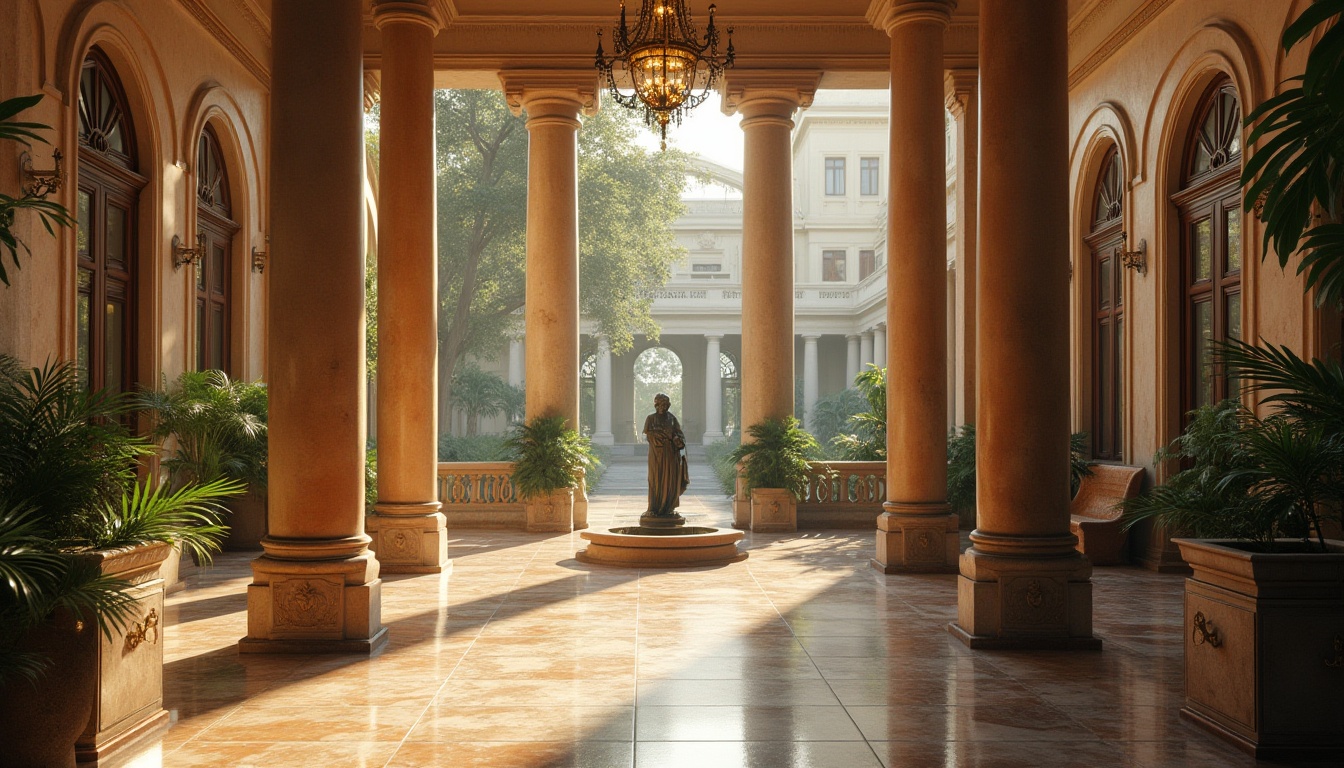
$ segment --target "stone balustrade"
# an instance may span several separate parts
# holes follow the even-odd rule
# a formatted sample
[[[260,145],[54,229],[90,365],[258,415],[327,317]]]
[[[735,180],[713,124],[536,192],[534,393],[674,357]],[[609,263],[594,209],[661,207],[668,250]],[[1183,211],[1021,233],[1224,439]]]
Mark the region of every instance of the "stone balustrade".
[[[806,494],[797,506],[797,520],[799,529],[839,528],[856,529],[873,529],[886,499],[886,462],[830,461],[811,463]]]
[[[523,529],[527,526],[523,501],[517,493],[512,480],[513,462],[442,462],[438,464],[438,494],[448,528]]]

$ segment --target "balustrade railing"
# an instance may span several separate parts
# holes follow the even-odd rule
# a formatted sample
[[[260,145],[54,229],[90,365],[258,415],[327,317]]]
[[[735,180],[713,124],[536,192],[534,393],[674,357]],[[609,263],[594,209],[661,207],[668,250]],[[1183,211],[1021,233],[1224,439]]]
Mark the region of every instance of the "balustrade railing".
[[[822,528],[873,527],[886,499],[886,462],[830,461],[828,462],[811,462],[806,493],[798,505],[798,523],[800,528]]]
[[[513,462],[446,462],[438,464],[438,495],[449,528],[522,528],[526,521],[524,506],[512,481]]]

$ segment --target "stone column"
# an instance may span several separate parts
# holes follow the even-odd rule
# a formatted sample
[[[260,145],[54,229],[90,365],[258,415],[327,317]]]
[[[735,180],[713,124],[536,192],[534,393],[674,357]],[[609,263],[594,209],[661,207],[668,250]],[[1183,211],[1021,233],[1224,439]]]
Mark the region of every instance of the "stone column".
[[[793,113],[810,105],[820,79],[820,72],[777,71],[731,72],[726,81],[725,112],[741,111],[744,136],[742,343],[742,417],[745,441],[750,427],[771,418],[783,419],[794,415],[794,267],[792,145]],[[735,526],[750,526],[749,505],[740,497],[735,504]]]
[[[847,344],[846,387],[853,387],[855,378],[861,369],[860,364],[861,357],[860,340],[859,336],[855,334],[850,334],[846,336]]]
[[[807,429],[811,430],[814,422],[814,409],[819,396],[818,343],[820,336],[813,334],[803,334],[804,346],[803,377],[804,420]]]
[[[874,365],[880,368],[887,367],[888,361],[888,351],[889,347],[887,339],[886,326],[884,323],[880,323],[873,329],[873,359]]]
[[[977,206],[978,164],[979,93],[978,89],[979,73],[977,69],[960,68],[948,71],[945,82],[946,105],[953,118],[953,140],[956,168],[955,208],[956,212],[955,271],[955,349],[954,424],[959,425],[975,422],[976,377],[976,271],[978,210]]]
[[[524,344],[522,339],[512,338],[509,343],[509,356],[508,381],[511,386],[522,388],[525,380],[524,373]]]
[[[382,35],[384,51],[381,90],[379,258],[377,268],[378,292],[379,386],[377,390],[378,502],[365,524],[384,571],[391,573],[437,573],[448,564],[444,519],[438,498],[437,455],[437,310],[437,274],[433,40],[441,25],[429,4],[395,0],[375,4],[374,20]]]
[[[891,364],[888,370],[887,500],[878,519],[876,556],[872,565],[885,572],[955,572],[959,548],[958,519],[946,502],[946,238],[945,133],[943,79],[944,35],[954,3],[950,0],[891,0],[871,7],[868,18],[891,37],[890,189],[887,242],[902,244],[891,253],[887,268],[887,322],[876,331],[874,350],[884,349]],[[888,340],[885,327],[896,329]]]
[[[612,375],[610,341],[604,336],[599,336],[595,370],[595,429],[592,439],[595,444],[611,445],[615,442],[612,430]]]
[[[705,400],[706,404],[705,417],[706,428],[702,442],[707,444],[724,438],[723,427],[721,366],[720,361],[722,335],[706,335],[706,351]]]
[[[1068,187],[1067,0],[1038,0],[1027,15],[1014,0],[980,1],[981,118],[992,130],[981,133],[980,220],[982,235],[977,280],[994,288],[979,294],[977,439],[978,515],[971,548],[961,558],[958,620],[949,630],[973,648],[1098,648],[1101,642],[1092,636],[1091,565],[1076,551],[1069,525],[1069,360],[1068,351],[1069,192]]]
[[[253,581],[248,588],[248,628],[239,652],[373,652],[386,642],[387,630],[381,625],[379,568],[364,530],[365,367],[363,155],[361,4],[358,0],[294,0],[276,4],[272,16],[273,56],[270,116],[270,211],[272,252],[285,255],[268,263],[269,508],[269,535],[262,540],[264,554],[252,563]]]
[[[596,76],[587,72],[549,71],[506,71],[499,73],[507,101],[516,115],[526,112],[529,137],[526,260],[525,352],[526,382],[526,420],[542,416],[563,416],[571,428],[579,428],[579,291],[577,165],[579,112],[596,109]],[[528,505],[528,531],[570,531],[573,526],[572,514],[553,500]]]
[[[866,370],[869,365],[873,364],[873,333],[870,331],[865,331],[860,336],[860,364],[861,370]]]

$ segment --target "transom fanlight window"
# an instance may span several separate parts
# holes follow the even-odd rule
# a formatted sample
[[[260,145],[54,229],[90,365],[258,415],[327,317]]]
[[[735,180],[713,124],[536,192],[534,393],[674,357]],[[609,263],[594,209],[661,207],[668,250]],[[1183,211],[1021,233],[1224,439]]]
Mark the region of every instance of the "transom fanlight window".
[[[1228,82],[1219,87],[1210,102],[1195,137],[1188,175],[1193,177],[1221,169],[1241,155],[1241,118],[1237,94],[1232,84]]]
[[[136,165],[133,144],[129,135],[128,110],[121,90],[104,55],[94,48],[85,60],[81,73],[78,104],[80,144],[112,160],[123,167],[134,170]]]
[[[202,132],[198,146],[197,174],[198,178],[198,199],[200,204],[228,216],[230,212],[224,162],[217,138],[212,128],[208,127]]]
[[[1120,219],[1122,214],[1123,186],[1121,167],[1118,155],[1113,148],[1109,154],[1098,181],[1094,215],[1094,229],[1107,223]]]

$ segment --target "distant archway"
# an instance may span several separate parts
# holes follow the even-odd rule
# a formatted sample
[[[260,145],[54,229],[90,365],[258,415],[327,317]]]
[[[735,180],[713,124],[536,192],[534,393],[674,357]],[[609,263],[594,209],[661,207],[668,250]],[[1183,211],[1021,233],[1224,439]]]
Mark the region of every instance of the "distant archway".
[[[653,396],[661,391],[671,398],[671,411],[684,421],[682,414],[684,369],[680,357],[670,349],[663,347],[652,347],[640,353],[634,364],[634,398],[633,421],[638,430],[648,414],[653,412]]]
[[[739,432],[741,417],[741,389],[740,368],[735,358],[727,352],[720,352],[720,379],[722,391],[722,413],[723,421],[722,430],[724,435],[729,437]]]

